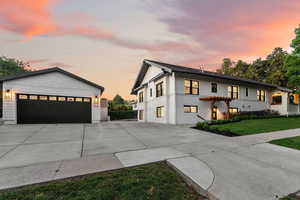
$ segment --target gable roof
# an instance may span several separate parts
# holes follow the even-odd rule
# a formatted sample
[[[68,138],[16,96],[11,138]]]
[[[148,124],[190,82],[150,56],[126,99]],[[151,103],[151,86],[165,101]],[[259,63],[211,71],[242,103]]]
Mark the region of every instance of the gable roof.
[[[58,72],[75,79],[89,85],[99,89],[101,90],[101,93],[103,93],[104,89],[104,87],[82,78],[74,74],[57,67],[53,67],[55,68],[50,68],[41,70],[26,72],[13,75],[7,76],[0,78],[0,83],[2,82],[19,79],[24,78],[26,78],[34,76],[46,74],[54,72]]]
[[[208,77],[234,81],[240,82],[246,84],[251,84],[258,85],[269,88],[276,89],[291,91],[293,91],[287,88],[279,88],[278,86],[271,84],[243,78],[226,75],[214,72],[207,71],[181,66],[150,60],[145,60],[144,59],[143,64],[132,90],[132,94],[136,94],[136,90],[140,85],[149,67],[152,65],[159,67],[166,73],[171,73],[173,72],[190,74],[199,75]]]

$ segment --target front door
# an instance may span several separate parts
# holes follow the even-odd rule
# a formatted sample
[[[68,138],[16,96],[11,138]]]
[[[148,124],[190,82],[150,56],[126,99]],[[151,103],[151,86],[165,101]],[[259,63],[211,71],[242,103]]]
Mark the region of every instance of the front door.
[[[217,108],[218,107],[214,106],[212,108],[211,114],[212,112],[212,118],[211,116],[212,120],[217,120]]]

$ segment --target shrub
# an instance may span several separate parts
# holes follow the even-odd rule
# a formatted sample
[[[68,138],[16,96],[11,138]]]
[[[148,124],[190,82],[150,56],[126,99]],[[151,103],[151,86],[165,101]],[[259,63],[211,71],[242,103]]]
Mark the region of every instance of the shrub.
[[[243,120],[261,119],[276,118],[284,118],[288,116],[285,116],[279,115],[279,113],[275,111],[268,110],[264,110],[264,111],[241,112],[230,117],[232,118],[225,120],[215,120],[202,122],[198,122],[196,127],[201,130],[204,130],[212,132],[218,134],[229,136],[238,136],[238,135],[234,133],[228,128],[219,128],[212,125],[220,125],[228,123],[239,122]],[[292,115],[287,117],[290,117],[288,118],[295,117],[300,117],[300,115]]]
[[[128,111],[110,111],[109,114],[111,120],[115,120],[130,119],[137,119],[137,111],[130,110]]]
[[[198,129],[204,130],[208,130],[209,126],[208,122],[198,122],[196,126]]]
[[[277,111],[269,110],[263,110],[259,111],[243,111],[233,115],[230,116],[233,117],[233,118],[238,116],[242,119],[256,119],[262,117],[271,117],[280,116],[278,112]]]

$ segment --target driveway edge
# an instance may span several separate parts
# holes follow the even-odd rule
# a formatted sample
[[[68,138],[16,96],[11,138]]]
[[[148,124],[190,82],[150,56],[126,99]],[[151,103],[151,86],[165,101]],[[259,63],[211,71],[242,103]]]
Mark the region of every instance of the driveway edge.
[[[212,170],[205,162],[201,161],[200,160],[190,156],[186,157],[170,159],[166,160],[167,164],[179,174],[180,174],[187,184],[188,184],[192,187],[201,195],[209,199],[210,200],[219,200],[215,196],[208,191],[214,182],[215,176]]]

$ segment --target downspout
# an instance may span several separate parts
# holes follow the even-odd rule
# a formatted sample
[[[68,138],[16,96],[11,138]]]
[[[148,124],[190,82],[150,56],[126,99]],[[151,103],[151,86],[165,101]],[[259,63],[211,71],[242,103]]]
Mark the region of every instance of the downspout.
[[[170,112],[170,102],[169,104],[170,98],[170,85],[169,87],[170,81],[170,77],[168,74],[166,77],[166,108],[165,112],[166,116],[165,121],[167,123],[169,123],[170,116],[169,118]]]

